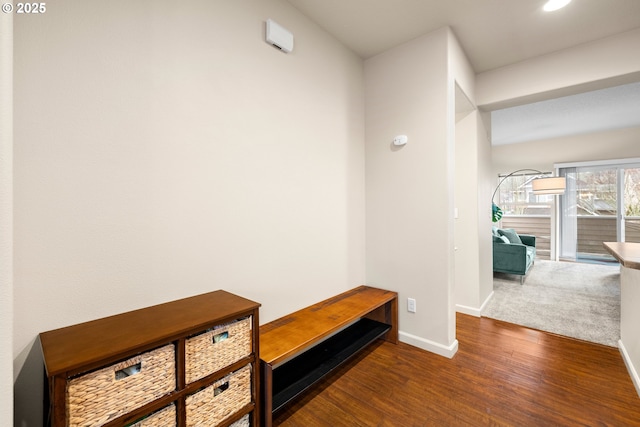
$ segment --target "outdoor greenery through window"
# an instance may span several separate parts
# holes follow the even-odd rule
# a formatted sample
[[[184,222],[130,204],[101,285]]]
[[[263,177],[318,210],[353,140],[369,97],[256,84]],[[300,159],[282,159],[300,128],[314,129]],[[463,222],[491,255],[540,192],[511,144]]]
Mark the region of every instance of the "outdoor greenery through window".
[[[550,216],[554,195],[534,195],[531,182],[536,178],[553,175],[550,173],[542,175],[543,174],[535,174],[528,174],[514,175],[505,179],[500,186],[498,196],[496,202],[502,210],[505,216],[525,215],[542,216]],[[507,175],[501,175],[498,180],[502,180]]]
[[[617,214],[619,203],[619,197],[625,217],[640,217],[640,168],[614,169],[600,169],[577,171],[573,175],[569,174],[568,178],[573,180],[576,196],[577,215],[605,216]],[[622,185],[620,192],[618,188],[618,180],[622,171]]]
[[[627,242],[640,242],[640,168],[624,169],[624,202],[625,216],[624,227],[624,240]]]
[[[562,234],[560,241],[561,257],[567,259],[600,259],[611,258],[601,244],[608,241],[631,242],[640,242],[640,166],[636,163],[628,164],[599,164],[560,168],[560,175],[567,177],[567,190],[560,200],[560,229]]]
[[[624,191],[625,213],[626,217],[637,217],[636,220],[640,217],[640,169],[636,168],[632,169],[625,169],[624,184]]]
[[[502,181],[493,200],[502,210],[503,214],[501,227],[506,228],[513,228],[521,232],[535,235],[538,252],[542,257],[551,254],[551,242],[555,237],[559,244],[559,258],[565,259],[594,262],[613,260],[603,246],[603,242],[611,241],[632,242],[640,242],[640,163],[637,158],[632,161],[623,163],[559,165],[558,174],[565,177],[567,186],[565,194],[559,196],[547,195],[534,195],[531,181],[544,175],[536,173],[522,173],[505,178],[506,174],[498,177],[498,183]],[[551,236],[551,220],[555,202],[556,197],[559,203],[559,226],[555,234]],[[553,176],[551,172],[545,176]]]

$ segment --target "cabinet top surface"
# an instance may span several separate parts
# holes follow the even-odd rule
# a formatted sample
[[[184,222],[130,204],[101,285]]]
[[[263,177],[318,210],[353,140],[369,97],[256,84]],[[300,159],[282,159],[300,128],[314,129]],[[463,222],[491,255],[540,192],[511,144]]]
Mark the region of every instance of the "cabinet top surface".
[[[604,242],[603,244],[609,253],[610,253],[624,266],[628,268],[640,270],[640,243],[616,242]]]
[[[263,325],[260,328],[260,357],[265,363],[276,364],[319,341],[364,316],[373,310],[397,298],[398,293],[366,286],[361,286]]]
[[[186,298],[70,326],[41,333],[40,338],[47,375],[52,376],[93,366],[103,360],[114,359],[137,350],[145,351],[183,336],[215,325],[218,321],[231,321],[235,317],[249,314],[260,306],[260,304],[222,290]]]

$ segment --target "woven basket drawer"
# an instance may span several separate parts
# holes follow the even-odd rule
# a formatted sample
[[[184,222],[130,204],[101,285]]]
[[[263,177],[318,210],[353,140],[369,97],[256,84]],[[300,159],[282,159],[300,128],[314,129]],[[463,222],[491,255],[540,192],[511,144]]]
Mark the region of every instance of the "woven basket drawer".
[[[239,420],[231,424],[229,427],[250,427],[250,419],[249,414],[248,414],[244,416]]]
[[[213,427],[219,424],[251,402],[252,398],[251,393],[251,365],[248,365],[230,374],[206,388],[186,398],[186,423],[187,427]]]
[[[186,340],[186,357],[185,361],[186,369],[185,373],[187,385],[191,383],[228,366],[251,354],[252,349],[251,336],[251,316],[225,325],[216,326],[211,330]]]
[[[176,408],[174,404],[172,404],[163,409],[151,415],[136,423],[131,425],[130,427],[173,427],[177,426],[176,415]]]
[[[67,382],[66,399],[68,427],[88,427],[101,426],[115,418],[123,415],[175,390],[176,384],[175,353],[174,345],[170,344],[152,351],[144,353],[119,363],[71,379]]]

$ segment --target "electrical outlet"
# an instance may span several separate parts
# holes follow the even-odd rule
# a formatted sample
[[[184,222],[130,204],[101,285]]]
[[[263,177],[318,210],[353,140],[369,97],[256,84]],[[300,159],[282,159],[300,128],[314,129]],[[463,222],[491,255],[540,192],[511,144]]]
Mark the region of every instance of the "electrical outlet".
[[[416,313],[416,300],[412,298],[408,298],[407,303],[407,308],[408,312]]]

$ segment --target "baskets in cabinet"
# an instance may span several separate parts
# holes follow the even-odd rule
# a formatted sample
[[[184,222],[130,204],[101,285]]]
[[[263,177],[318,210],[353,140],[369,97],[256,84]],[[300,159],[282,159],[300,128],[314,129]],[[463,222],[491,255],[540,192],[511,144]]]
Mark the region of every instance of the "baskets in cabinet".
[[[217,326],[206,332],[187,339],[185,346],[186,355],[185,360],[185,367],[186,383],[189,384],[228,366],[250,355],[252,351],[251,332],[251,316],[226,324]]]
[[[67,425],[71,427],[96,427],[101,426],[114,419],[130,412],[146,404],[175,390],[176,386],[175,349],[173,343],[160,348],[141,354],[116,364],[99,369],[70,379],[67,383],[66,393]]]
[[[211,427],[215,427],[251,402],[251,364],[246,366],[226,376],[209,386],[194,394],[187,397],[185,401],[186,405],[186,423],[187,427],[205,426]]]
[[[176,408],[175,404],[172,404],[159,411],[127,427],[174,427],[177,425],[176,416]]]
[[[231,424],[229,427],[250,427],[250,419],[249,414],[247,414],[237,421]]]

